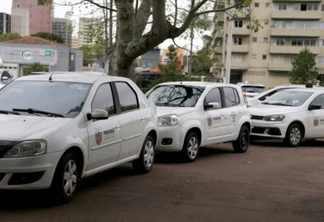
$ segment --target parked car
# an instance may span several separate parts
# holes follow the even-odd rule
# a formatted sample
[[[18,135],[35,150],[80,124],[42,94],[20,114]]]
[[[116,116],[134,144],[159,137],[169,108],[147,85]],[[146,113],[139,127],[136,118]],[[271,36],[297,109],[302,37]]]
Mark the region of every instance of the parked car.
[[[17,78],[0,91],[0,189],[30,190],[48,188],[56,199],[62,202],[69,202],[72,198],[79,180],[127,162],[132,161],[134,169],[141,173],[146,173],[152,170],[158,125],[155,105],[149,101],[133,81],[126,78],[103,75],[88,75],[73,73],[46,75],[34,75]]]
[[[168,82],[160,84],[154,87],[146,93],[147,97],[156,104],[159,121],[159,136],[156,148],[157,151],[175,152],[181,152],[183,159],[189,162],[195,161],[199,151],[199,147],[212,144],[227,142],[232,142],[234,150],[239,153],[246,152],[249,145],[249,138],[251,126],[249,114],[242,91],[238,85],[207,82],[198,82],[185,81],[181,82]]]
[[[281,90],[287,89],[300,88],[304,88],[308,87],[307,85],[303,84],[288,84],[286,85],[280,85],[265,91],[260,93],[257,95],[253,97],[249,97],[247,98],[248,104],[249,107],[257,105],[261,103],[266,99],[275,93]],[[322,86],[310,86],[316,88]]]
[[[289,146],[298,146],[303,139],[311,139],[324,137],[324,90],[321,88],[297,88],[295,89],[290,89],[282,90],[269,97],[261,104],[249,108],[251,116],[252,125],[253,125],[251,136],[255,137],[281,139]]]
[[[13,76],[8,70],[4,69],[0,69],[0,88],[1,88],[6,85],[6,84],[12,80]]]
[[[266,89],[264,85],[260,84],[252,84],[242,83],[238,83],[239,87],[240,85],[247,98],[250,98],[254,97],[260,93],[264,92]]]

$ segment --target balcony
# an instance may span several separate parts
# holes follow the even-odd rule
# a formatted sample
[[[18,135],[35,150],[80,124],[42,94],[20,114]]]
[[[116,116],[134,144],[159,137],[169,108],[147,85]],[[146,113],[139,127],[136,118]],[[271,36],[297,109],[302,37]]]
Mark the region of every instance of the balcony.
[[[233,33],[231,34],[236,35],[250,35],[251,32],[252,31],[244,27],[240,28],[236,27],[233,28]],[[228,32],[226,29],[226,33],[228,34]]]
[[[320,20],[322,17],[322,12],[320,11],[294,11],[280,10],[278,11],[273,11],[272,14],[272,19],[294,19],[299,18],[297,19],[314,20]]]
[[[232,45],[232,52],[237,53],[248,53],[249,51],[249,45]]]
[[[301,50],[302,50],[306,47],[300,46],[270,46],[270,53],[273,54],[299,54]],[[319,54],[319,47],[308,47],[309,50],[314,54]]]
[[[271,28],[271,36],[284,36],[301,37],[319,37],[320,35],[321,30],[317,29],[291,29],[275,28]]]
[[[273,62],[269,63],[269,71],[291,71],[292,69],[292,64],[290,63],[271,63]]]
[[[231,62],[231,70],[248,70],[248,67],[247,63],[243,62]]]

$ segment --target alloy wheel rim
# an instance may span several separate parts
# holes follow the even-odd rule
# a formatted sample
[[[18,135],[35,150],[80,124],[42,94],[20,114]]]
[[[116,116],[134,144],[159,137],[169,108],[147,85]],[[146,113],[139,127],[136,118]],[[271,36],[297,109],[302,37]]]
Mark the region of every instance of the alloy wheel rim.
[[[196,138],[197,137],[191,137],[188,142],[188,156],[192,159],[194,159],[196,156],[198,152],[198,142]]]
[[[301,138],[301,133],[299,129],[297,128],[293,128],[290,133],[290,140],[293,145],[294,145],[298,144]]]
[[[248,138],[247,134],[244,130],[242,133],[241,142],[242,146],[245,146],[247,144]]]
[[[71,196],[73,193],[76,187],[77,181],[77,166],[75,161],[71,160],[66,164],[66,166],[65,167],[63,181],[64,191],[67,196]]]
[[[146,167],[150,168],[152,166],[154,157],[154,146],[152,142],[153,141],[147,141],[146,145],[145,143],[144,156],[144,163]]]

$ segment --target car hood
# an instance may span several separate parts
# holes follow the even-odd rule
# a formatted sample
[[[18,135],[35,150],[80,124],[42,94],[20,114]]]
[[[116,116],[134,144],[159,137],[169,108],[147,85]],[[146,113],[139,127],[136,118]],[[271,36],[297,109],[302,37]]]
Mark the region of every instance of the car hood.
[[[297,111],[300,110],[300,107],[281,106],[275,105],[268,105],[261,104],[251,107],[248,108],[250,112],[251,115],[262,116],[272,115],[279,114],[283,114],[292,113]]]
[[[183,115],[194,111],[196,109],[193,107],[165,107],[157,106],[157,114],[159,117],[164,115],[171,114]]]
[[[70,118],[54,118],[50,117],[28,116],[6,115],[0,114],[0,140],[19,141],[29,139],[40,139],[44,137],[51,132],[58,129],[71,120]]]

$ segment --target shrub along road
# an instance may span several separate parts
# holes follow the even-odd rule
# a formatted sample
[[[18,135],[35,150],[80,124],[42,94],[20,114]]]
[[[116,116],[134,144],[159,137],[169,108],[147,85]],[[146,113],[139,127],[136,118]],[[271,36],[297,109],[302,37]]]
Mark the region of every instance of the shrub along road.
[[[316,141],[312,143],[305,143],[297,148],[291,148],[283,147],[281,142],[262,141],[250,146],[246,154],[235,154],[230,144],[223,144],[202,148],[198,159],[193,163],[182,163],[177,160],[177,155],[160,153],[156,157],[156,162],[151,173],[144,175],[135,175],[130,163],[82,181],[77,192],[74,200],[69,204],[57,206],[50,204],[43,192],[16,192],[1,191],[0,214],[1,221],[148,221],[269,221],[324,221],[324,182],[323,178],[324,170],[324,141]]]

